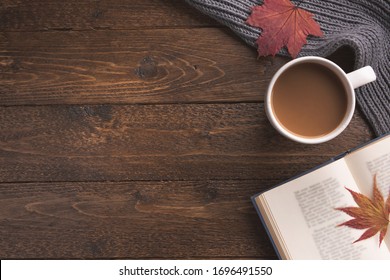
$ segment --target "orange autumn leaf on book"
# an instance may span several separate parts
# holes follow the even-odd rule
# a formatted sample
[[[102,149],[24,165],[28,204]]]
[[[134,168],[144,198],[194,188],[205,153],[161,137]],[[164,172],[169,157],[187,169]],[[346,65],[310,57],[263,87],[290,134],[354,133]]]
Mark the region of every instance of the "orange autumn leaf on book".
[[[358,207],[349,207],[335,208],[355,218],[339,225],[340,226],[346,226],[357,229],[367,229],[354,243],[371,237],[379,232],[379,246],[380,246],[386,234],[389,223],[390,205],[390,193],[386,201],[385,201],[377,185],[376,175],[374,177],[373,196],[372,200],[362,194],[358,193],[346,188],[352,195]]]
[[[286,46],[293,59],[298,55],[303,45],[307,43],[306,38],[309,34],[316,36],[324,36],[318,24],[313,18],[313,14],[305,10],[298,7],[300,3],[296,6],[289,0],[264,0],[263,6],[253,6],[252,12],[246,22],[250,25],[262,29],[262,33],[257,40],[258,50],[259,56],[275,55],[283,46]]]

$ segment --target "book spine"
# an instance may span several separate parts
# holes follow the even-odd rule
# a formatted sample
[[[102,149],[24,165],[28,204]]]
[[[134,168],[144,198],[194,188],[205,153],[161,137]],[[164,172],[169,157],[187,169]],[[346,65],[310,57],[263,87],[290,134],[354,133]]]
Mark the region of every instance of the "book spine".
[[[260,211],[256,202],[255,198],[257,195],[251,197],[251,200],[263,226],[268,236],[275,251],[277,255],[278,259],[282,260],[281,256],[280,252],[279,252],[277,247],[269,230]]]

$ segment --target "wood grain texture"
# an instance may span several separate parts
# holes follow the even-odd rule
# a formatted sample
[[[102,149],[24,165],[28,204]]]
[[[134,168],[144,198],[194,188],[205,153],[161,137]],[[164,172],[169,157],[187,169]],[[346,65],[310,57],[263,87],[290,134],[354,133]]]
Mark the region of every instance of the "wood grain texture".
[[[106,31],[72,32],[0,33],[0,105],[49,104],[107,104],[140,103],[144,104],[169,103],[248,102],[261,101],[272,76],[287,60],[286,58],[268,58],[257,60],[255,50],[247,46],[232,35],[213,28],[190,30],[186,29],[174,30]]]
[[[107,182],[85,183],[66,183],[0,184],[0,258],[187,258],[276,258],[274,251],[249,199],[251,195],[275,183],[271,181],[188,181],[186,182],[135,182],[117,183]]]
[[[60,106],[0,107],[0,182],[56,181],[149,180],[195,180],[216,179],[220,180],[241,179],[285,179],[321,163],[338,154],[371,139],[372,135],[359,115],[355,116],[349,128],[340,136],[334,140],[320,145],[304,145],[296,143],[282,137],[270,126],[261,104],[224,104],[123,106],[117,105],[85,106]]]
[[[216,22],[205,16],[189,6],[182,0],[84,0],[80,1],[74,0],[35,0],[31,1],[13,0],[2,0],[0,3],[0,30],[5,31],[37,31],[58,30],[62,31],[77,30],[105,30],[159,28],[166,28],[218,26]]]
[[[277,134],[266,119],[262,102],[270,78],[288,59],[279,57],[256,59],[256,51],[247,46],[226,28],[191,8],[183,0],[68,0],[0,0],[0,258],[127,259],[275,259],[276,255],[249,199],[252,195],[317,165],[342,152],[372,139],[373,135],[358,110],[346,131],[334,140],[321,145],[303,145],[292,142]],[[354,60],[350,50],[342,49],[331,57],[347,71],[351,71]]]

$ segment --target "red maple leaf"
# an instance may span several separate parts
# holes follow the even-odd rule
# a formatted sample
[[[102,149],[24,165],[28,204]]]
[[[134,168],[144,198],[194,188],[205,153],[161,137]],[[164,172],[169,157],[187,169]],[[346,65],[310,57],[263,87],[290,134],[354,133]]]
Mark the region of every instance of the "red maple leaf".
[[[340,210],[353,217],[354,219],[350,220],[339,225],[340,226],[346,226],[357,229],[367,229],[354,243],[371,237],[380,231],[379,242],[379,247],[386,234],[389,223],[390,205],[390,193],[385,202],[381,193],[377,186],[376,175],[374,178],[373,200],[370,199],[362,194],[353,191],[347,188],[346,189],[352,194],[353,198],[359,207],[350,207],[336,208],[336,210]]]
[[[257,41],[259,56],[275,55],[283,46],[286,46],[291,56],[294,58],[298,55],[303,45],[307,43],[306,38],[309,34],[317,36],[324,36],[318,24],[313,18],[313,14],[296,6],[288,0],[264,0],[264,4],[261,6],[253,6],[251,15],[247,18],[247,23],[252,26],[261,28],[262,32]]]

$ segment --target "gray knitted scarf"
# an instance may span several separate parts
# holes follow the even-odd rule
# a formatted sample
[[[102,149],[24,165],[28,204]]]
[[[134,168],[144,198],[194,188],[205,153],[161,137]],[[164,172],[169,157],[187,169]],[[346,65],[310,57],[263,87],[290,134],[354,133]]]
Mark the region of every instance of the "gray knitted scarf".
[[[390,0],[307,0],[305,1],[291,1],[296,4],[300,2],[300,7],[313,13],[324,34],[322,38],[308,36],[308,42],[302,49],[299,56],[315,55],[324,57],[328,56],[341,46],[349,46],[354,50],[355,58],[354,68],[357,69],[366,65],[372,66],[377,75],[377,80],[356,90],[358,105],[377,135],[381,135],[390,131],[390,94],[389,85],[390,71],[389,67],[390,55],[389,49],[390,39]],[[255,47],[255,42],[261,32],[260,29],[249,26],[245,22],[249,15],[253,6],[260,4],[263,0],[185,0],[191,5],[230,28],[249,45]],[[286,55],[286,51],[282,50],[279,54]]]

